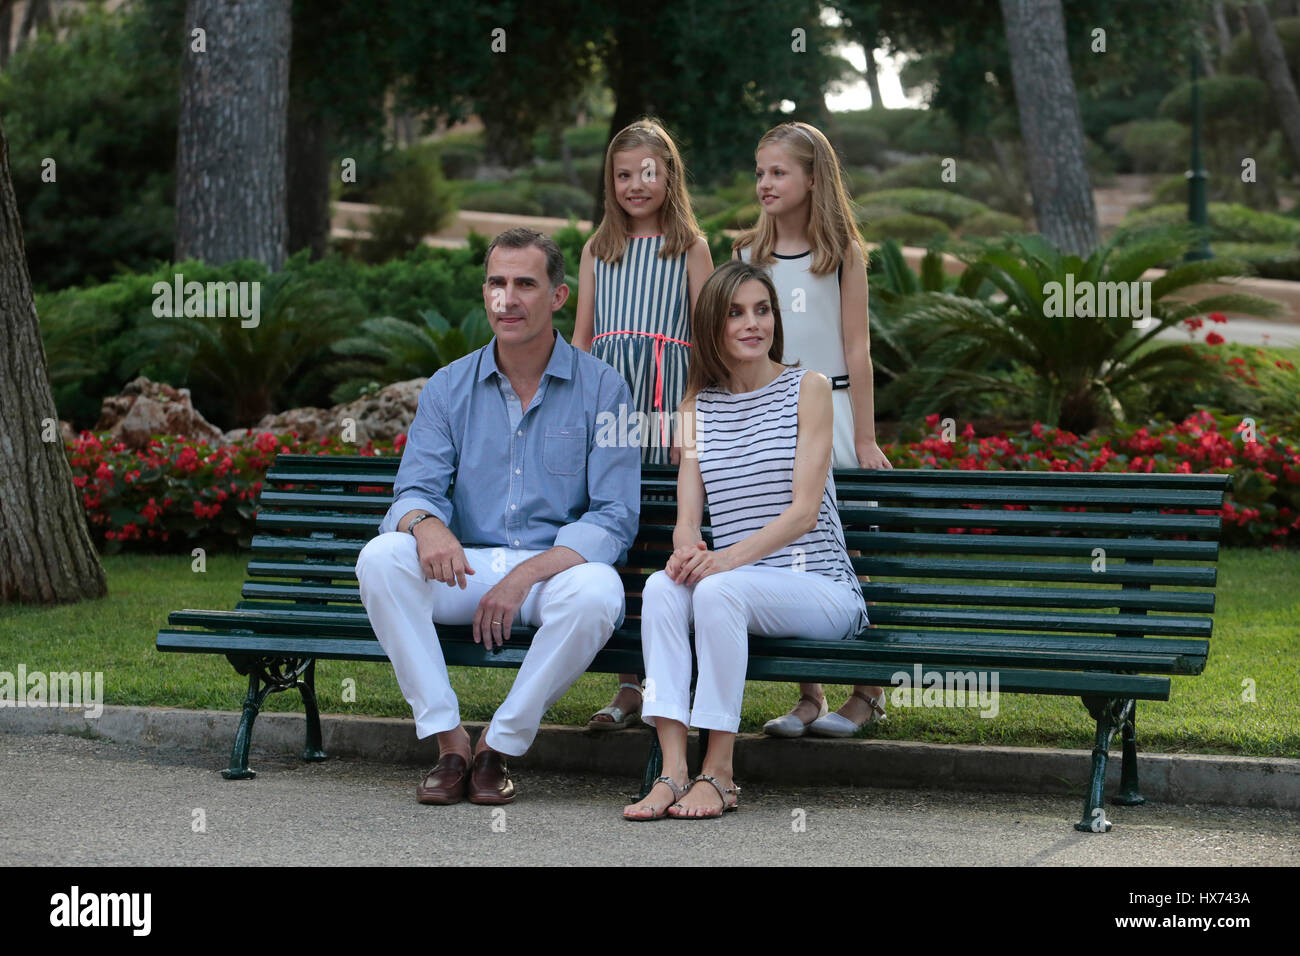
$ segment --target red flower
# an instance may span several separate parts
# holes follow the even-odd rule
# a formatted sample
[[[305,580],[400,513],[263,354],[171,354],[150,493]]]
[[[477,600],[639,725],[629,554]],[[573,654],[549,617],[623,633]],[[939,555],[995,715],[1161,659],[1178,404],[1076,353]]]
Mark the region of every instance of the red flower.
[[[113,472],[111,467],[106,463],[101,463],[96,470],[95,475],[99,480],[109,480],[113,478]]]
[[[1211,312],[1208,317],[1211,321],[1217,323],[1227,323],[1227,316],[1220,312]]]
[[[1224,337],[1216,332],[1211,332],[1207,334],[1205,341],[1207,345],[1215,346],[1223,344],[1225,340]]]

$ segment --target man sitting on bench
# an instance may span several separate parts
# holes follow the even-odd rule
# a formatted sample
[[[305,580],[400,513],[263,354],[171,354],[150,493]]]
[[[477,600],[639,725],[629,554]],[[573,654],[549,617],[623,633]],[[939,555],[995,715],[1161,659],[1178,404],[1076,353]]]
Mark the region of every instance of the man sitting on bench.
[[[552,315],[568,298],[562,253],[550,237],[519,227],[498,235],[487,249],[483,293],[494,338],[489,344],[437,371],[422,391],[394,488],[394,500],[376,536],[362,549],[356,568],[362,602],[413,712],[418,738],[437,734],[441,758],[416,788],[420,803],[509,803],[516,793],[504,757],[527,752],[545,712],[586,669],[623,618],[624,590],[614,566],[636,538],[639,516],[640,448],[630,442],[596,443],[598,415],[632,405],[628,386],[612,367],[569,345],[553,328]],[[515,622],[538,628],[510,691],[471,753],[433,621],[448,625],[473,625],[474,641],[500,647]]]

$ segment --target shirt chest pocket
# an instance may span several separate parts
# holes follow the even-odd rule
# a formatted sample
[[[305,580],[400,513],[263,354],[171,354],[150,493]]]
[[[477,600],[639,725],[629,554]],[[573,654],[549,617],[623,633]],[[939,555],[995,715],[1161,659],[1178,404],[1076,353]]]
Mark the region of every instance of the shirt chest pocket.
[[[582,427],[547,426],[544,435],[542,454],[542,463],[546,472],[553,475],[568,476],[581,473],[586,468],[586,430]]]

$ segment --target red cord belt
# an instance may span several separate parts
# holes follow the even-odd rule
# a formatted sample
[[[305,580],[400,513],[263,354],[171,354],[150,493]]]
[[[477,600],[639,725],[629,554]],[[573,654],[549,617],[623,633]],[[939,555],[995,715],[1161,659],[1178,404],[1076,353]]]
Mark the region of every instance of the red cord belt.
[[[654,351],[654,357],[656,373],[654,391],[654,400],[653,407],[660,412],[661,442],[663,439],[664,421],[662,416],[663,402],[663,378],[662,365],[665,343],[671,342],[691,348],[691,343],[658,333],[653,333],[634,330],[615,330],[594,335],[592,340],[611,335],[638,335],[650,337],[655,340]]]

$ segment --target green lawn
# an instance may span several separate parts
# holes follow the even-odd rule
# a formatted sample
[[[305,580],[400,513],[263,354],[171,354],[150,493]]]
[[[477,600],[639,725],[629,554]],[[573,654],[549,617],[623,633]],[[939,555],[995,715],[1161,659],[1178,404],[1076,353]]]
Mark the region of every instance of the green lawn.
[[[247,554],[210,554],[205,573],[193,573],[189,556],[114,555],[104,559],[111,594],[102,601],[52,608],[0,606],[0,669],[104,671],[106,703],[238,710],[246,685],[222,656],[158,653],[153,638],[170,610],[182,608],[233,608],[244,576]],[[1139,746],[1148,751],[1221,753],[1300,757],[1300,552],[1228,549],[1221,560],[1215,628],[1207,671],[1197,678],[1173,678],[1171,700],[1140,705]],[[862,735],[884,739],[1084,748],[1092,746],[1093,727],[1077,698],[1053,698],[1003,694],[997,718],[981,719],[975,709],[890,707],[890,720]],[[317,666],[317,687],[324,712],[410,717],[389,665],[322,660]],[[451,668],[465,719],[486,720],[505,694],[516,672],[508,669]],[[613,675],[585,675],[547,715],[547,722],[581,724],[610,698],[614,685]],[[756,731],[766,719],[785,711],[795,698],[794,686],[752,682],[747,690],[742,730]],[[268,700],[268,710],[301,710],[297,694],[276,694]],[[356,679],[356,703],[341,702],[344,678]],[[844,699],[846,687],[829,689],[832,708]],[[1255,700],[1242,700],[1246,681],[1253,682]]]

